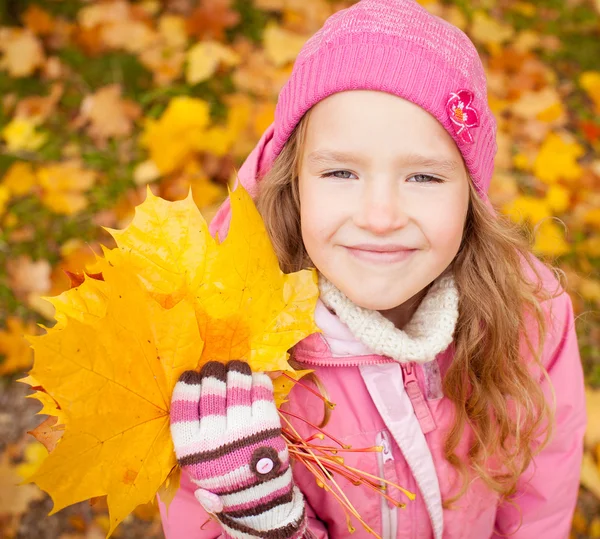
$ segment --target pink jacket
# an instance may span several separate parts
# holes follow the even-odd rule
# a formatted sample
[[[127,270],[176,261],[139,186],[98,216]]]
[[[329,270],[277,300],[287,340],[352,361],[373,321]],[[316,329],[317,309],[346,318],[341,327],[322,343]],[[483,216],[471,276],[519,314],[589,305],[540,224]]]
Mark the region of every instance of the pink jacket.
[[[453,358],[453,345],[438,355],[432,365],[426,368],[412,363],[403,366],[387,357],[374,354],[353,336],[347,327],[319,301],[315,313],[316,322],[324,333],[311,335],[297,345],[295,357],[315,370],[325,385],[336,408],[326,431],[356,448],[384,445],[384,452],[348,453],[344,455],[347,464],[393,481],[416,494],[416,501],[407,501],[406,509],[396,509],[381,501],[380,496],[337,478],[347,496],[367,523],[385,539],[476,539],[499,538],[518,529],[511,537],[515,539],[564,539],[568,537],[577,495],[586,421],[583,374],[578,350],[570,297],[564,292],[551,302],[552,313],[550,330],[546,340],[543,358],[556,392],[557,405],[555,434],[552,440],[519,481],[517,500],[521,513],[507,504],[499,504],[497,495],[476,479],[454,509],[442,509],[441,501],[453,492],[454,471],[443,455],[443,442],[453,422],[453,404],[441,394],[441,379]],[[220,528],[212,521],[201,529],[208,518],[193,495],[194,486],[184,477],[182,485],[167,514],[161,501],[160,507],[166,539],[207,539],[221,536]],[[294,467],[294,479],[306,497],[313,532],[319,537],[350,537],[343,512],[331,495],[317,486],[312,475],[300,464]],[[296,386],[290,396],[289,410],[318,423],[322,415],[322,402],[306,390]],[[556,282],[551,272],[541,267],[547,286],[554,289]],[[355,521],[356,532],[351,536],[358,539],[372,537]],[[473,433],[467,431],[459,450],[463,456]],[[305,425],[295,422],[296,428],[306,435],[309,431]]]

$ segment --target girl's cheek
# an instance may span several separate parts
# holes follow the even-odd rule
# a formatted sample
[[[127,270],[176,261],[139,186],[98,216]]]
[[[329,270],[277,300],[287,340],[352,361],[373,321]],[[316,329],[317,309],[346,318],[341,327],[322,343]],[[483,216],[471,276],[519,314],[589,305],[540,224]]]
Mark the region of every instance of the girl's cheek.
[[[439,202],[427,206],[422,213],[422,221],[423,225],[427,230],[431,240],[437,243],[460,243],[462,237],[466,213],[466,208],[463,209],[459,202],[454,203],[447,201],[436,201]]]

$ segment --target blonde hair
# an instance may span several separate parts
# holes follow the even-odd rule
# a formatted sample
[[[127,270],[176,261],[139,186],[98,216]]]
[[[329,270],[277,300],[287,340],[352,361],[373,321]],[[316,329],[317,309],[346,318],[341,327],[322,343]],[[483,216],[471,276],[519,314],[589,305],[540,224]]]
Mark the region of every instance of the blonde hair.
[[[462,484],[457,494],[443,503],[448,508],[466,492],[470,475],[473,471],[492,489],[506,499],[515,492],[517,479],[551,437],[554,414],[546,400],[539,382],[539,375],[550,380],[541,360],[547,326],[541,302],[554,297],[548,294],[534,265],[530,249],[531,239],[524,236],[521,227],[501,215],[493,218],[470,181],[470,202],[461,245],[452,265],[459,296],[459,315],[453,341],[454,355],[443,381],[444,394],[456,405],[455,421],[445,441],[444,449],[447,460],[459,473]],[[282,271],[287,273],[314,266],[305,250],[301,235],[298,175],[310,109],[300,121],[270,169],[260,181],[257,204],[277,254]],[[468,449],[466,464],[456,453],[467,424],[473,430],[473,439]],[[537,351],[526,329],[527,316],[532,316],[537,324]],[[520,349],[520,336],[525,338],[533,362],[525,362]],[[528,281],[523,268],[523,261],[527,261],[537,278],[537,284]],[[502,464],[502,470],[489,468],[491,458]],[[329,419],[327,411],[322,425]]]

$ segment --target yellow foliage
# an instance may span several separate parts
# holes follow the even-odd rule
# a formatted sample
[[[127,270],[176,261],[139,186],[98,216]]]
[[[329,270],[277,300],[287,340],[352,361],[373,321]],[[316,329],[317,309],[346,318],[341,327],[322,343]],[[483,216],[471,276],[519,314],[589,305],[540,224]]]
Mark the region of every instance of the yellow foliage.
[[[513,164],[517,169],[524,170],[532,170],[532,164],[529,158],[526,154],[522,153],[517,153],[513,158]]]
[[[600,257],[600,236],[596,235],[582,241],[577,244],[577,252],[584,253],[592,257]]]
[[[282,28],[271,21],[267,26],[264,33],[264,44],[265,54],[270,61],[277,67],[281,67],[290,62],[295,60],[303,45],[307,41],[307,36],[298,35]]]
[[[85,96],[80,107],[81,113],[78,119],[78,124],[89,123],[88,130],[89,135],[100,144],[110,137],[124,137],[131,134],[133,127],[133,121],[141,115],[141,107],[136,103],[130,100],[122,98],[122,87],[118,84],[111,84],[98,89],[95,93]]]
[[[36,183],[36,178],[31,163],[17,161],[11,165],[2,179],[1,184],[9,190],[13,195],[18,196],[28,194]]]
[[[584,218],[584,223],[592,225],[598,227],[600,230],[600,208],[596,208],[589,210],[585,213]]]
[[[535,4],[528,2],[520,1],[512,3],[511,8],[512,10],[521,14],[528,17],[533,17],[536,13],[536,8]]]
[[[3,56],[0,59],[0,69],[5,69],[11,77],[24,77],[32,75],[43,63],[45,59],[42,44],[35,34],[28,29],[16,28],[0,27],[0,52]]]
[[[11,197],[11,194],[8,188],[4,185],[0,185],[0,216],[1,218],[4,213],[7,205]]]
[[[600,498],[600,473],[592,455],[586,451],[583,456],[581,472],[581,484],[591,492],[598,498]]]
[[[534,173],[539,179],[548,184],[556,183],[560,179],[571,181],[579,179],[584,172],[576,160],[585,153],[584,148],[575,142],[566,141],[563,137],[555,133],[549,133],[541,147],[534,164]]]
[[[187,60],[186,79],[188,83],[195,84],[208,79],[214,74],[221,63],[223,63],[228,66],[234,66],[240,63],[240,56],[230,48],[216,41],[210,41],[206,40],[198,43],[189,49],[187,53]]]
[[[5,359],[0,364],[0,375],[8,374],[19,371],[25,371],[31,367],[32,359],[32,353],[30,348],[23,336],[24,333],[32,333],[36,326],[32,323],[25,324],[20,318],[10,316],[6,320],[6,329],[0,329],[0,355],[4,355]]]
[[[43,493],[35,485],[19,485],[20,478],[6,451],[0,454],[0,505],[3,515],[19,515],[26,511],[30,502],[37,499],[43,498]]]
[[[533,248],[538,254],[553,256],[561,256],[571,251],[570,245],[565,241],[563,228],[553,221],[549,220],[545,220],[538,225],[535,234],[535,240]]]
[[[582,297],[587,300],[595,303],[600,306],[600,281],[592,279],[582,278],[579,283],[578,290]]]
[[[41,198],[44,204],[53,211],[60,214],[71,215],[81,211],[87,207],[88,199],[84,193],[93,186],[97,179],[97,172],[90,170],[86,170],[76,160],[62,163],[49,163],[37,169],[37,179],[43,190]]]
[[[594,103],[595,107],[597,113],[600,113],[600,72],[594,71],[586,71],[581,74],[579,78],[579,82],[581,86],[588,94]]]
[[[37,122],[26,118],[15,118],[2,129],[2,136],[6,144],[8,151],[12,152],[23,151],[33,151],[38,149],[47,141],[48,134],[36,132]]]
[[[53,513],[68,505],[97,496],[108,494],[112,529],[139,504],[149,502],[175,465],[169,430],[168,409],[172,388],[178,375],[184,370],[195,367],[202,344],[191,304],[184,300],[172,309],[164,309],[147,295],[138,278],[129,266],[113,267],[107,265],[103,272],[104,280],[93,284],[94,289],[99,283],[102,294],[94,299],[107,310],[103,318],[88,316],[85,309],[78,318],[65,316],[66,324],[61,330],[50,330],[42,337],[28,337],[35,351],[35,362],[31,374],[59,404],[65,415],[66,431],[57,446],[30,479],[51,495],[54,502]],[[87,279],[78,288],[85,289],[92,279]]]
[[[512,38],[515,32],[514,28],[510,25],[501,23],[495,20],[482,10],[476,10],[473,16],[472,23],[469,36],[475,41],[486,44],[493,51],[497,51],[500,44]]]
[[[25,461],[16,467],[17,472],[21,478],[26,479],[32,475],[37,470],[48,455],[48,451],[43,444],[37,441],[31,441],[25,448],[24,453]]]
[[[548,207],[556,213],[564,213],[570,206],[570,191],[563,186],[556,184],[549,186],[545,199]]]
[[[536,118],[540,120],[549,122],[559,117],[564,114],[564,110],[559,93],[555,88],[547,87],[538,91],[529,91],[523,92],[519,99],[511,107],[511,111],[518,116],[527,120]]]
[[[240,186],[230,195],[233,217],[227,239],[221,243],[212,238],[190,192],[185,200],[171,202],[155,197],[147,186],[146,200],[136,208],[134,219],[125,230],[109,230],[118,244],[112,251],[103,247],[104,257],[98,257],[89,273],[101,272],[103,280],[88,278],[79,286],[48,299],[56,308],[56,325],[43,336],[27,336],[33,347],[35,362],[27,383],[43,386],[44,391],[31,396],[43,402],[52,416],[60,406],[65,426],[64,436],[30,479],[51,495],[54,502],[53,513],[70,504],[106,494],[110,515],[109,535],[135,507],[153,500],[159,488],[170,499],[178,486],[178,473],[169,428],[169,407],[173,385],[184,370],[196,369],[209,360],[246,359],[256,371],[289,371],[291,376],[299,377],[288,363],[288,348],[317,329],[313,316],[318,294],[316,272],[306,270],[288,275],[282,274],[262,220],[248,193]],[[286,380],[276,381],[278,402],[282,402],[290,388]]]
[[[149,149],[151,158],[156,164],[161,173],[165,174],[173,171],[186,161],[198,148],[198,140],[210,123],[210,113],[208,103],[200,99],[181,96],[172,99],[159,120],[146,119],[144,132],[140,140],[141,145]]]
[[[508,215],[514,221],[520,223],[528,221],[534,225],[543,219],[550,217],[551,213],[548,205],[544,199],[528,196],[517,196],[514,200],[503,206],[502,211]]]
[[[165,13],[159,18],[158,25],[158,31],[165,44],[169,47],[176,49],[185,47],[187,43],[186,20],[183,16]]]

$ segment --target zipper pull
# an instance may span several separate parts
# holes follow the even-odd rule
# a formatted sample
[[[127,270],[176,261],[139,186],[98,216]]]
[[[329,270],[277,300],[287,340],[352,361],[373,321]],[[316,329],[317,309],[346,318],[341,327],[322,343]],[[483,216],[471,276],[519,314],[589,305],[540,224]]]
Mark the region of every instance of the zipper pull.
[[[382,451],[384,472],[384,478],[393,482],[397,482],[397,477],[392,449],[390,443],[387,433],[383,430],[380,434],[381,438],[381,445],[383,449]],[[390,485],[386,485],[387,494],[392,498],[400,501],[399,494],[396,488]],[[393,502],[387,500],[388,507],[392,508],[396,508]]]
[[[382,454],[383,456],[383,460],[384,464],[391,460],[393,461],[394,459],[389,443],[388,439],[383,434],[381,444],[383,448]]]
[[[401,363],[402,370],[405,389],[411,401],[413,408],[421,427],[423,433],[426,434],[438,428],[435,421],[420,389],[416,375],[414,371],[414,367],[413,363]]]

